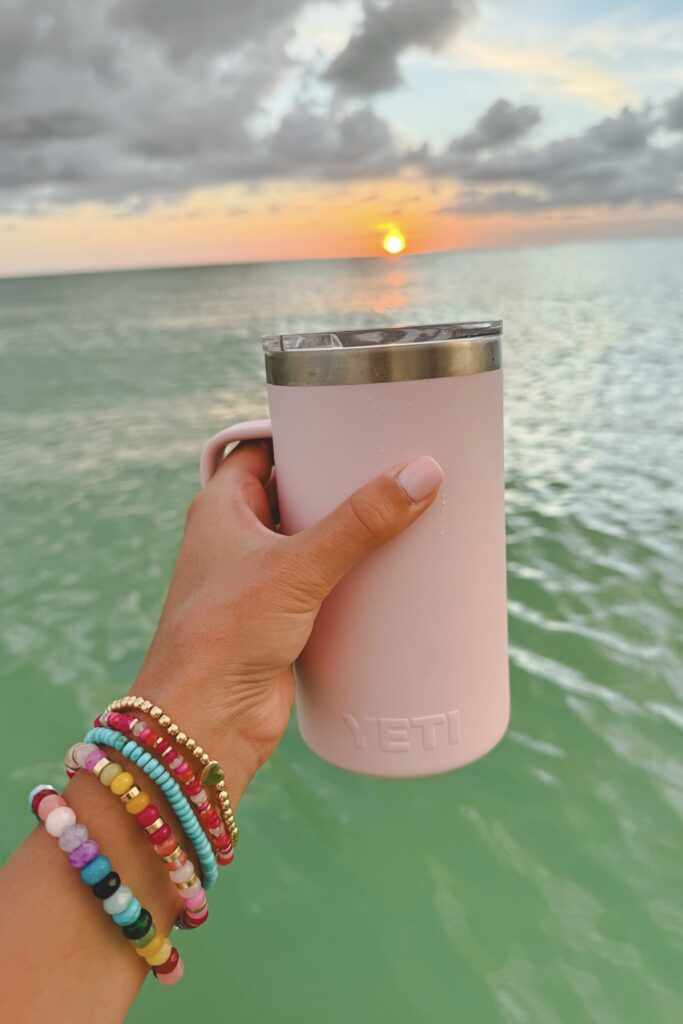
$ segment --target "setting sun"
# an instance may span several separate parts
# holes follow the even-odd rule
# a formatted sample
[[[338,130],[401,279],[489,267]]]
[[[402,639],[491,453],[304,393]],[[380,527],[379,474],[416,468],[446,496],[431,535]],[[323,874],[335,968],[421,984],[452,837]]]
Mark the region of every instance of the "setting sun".
[[[404,235],[396,229],[391,229],[384,237],[382,242],[384,250],[388,253],[393,255],[401,253],[406,248],[406,241]]]

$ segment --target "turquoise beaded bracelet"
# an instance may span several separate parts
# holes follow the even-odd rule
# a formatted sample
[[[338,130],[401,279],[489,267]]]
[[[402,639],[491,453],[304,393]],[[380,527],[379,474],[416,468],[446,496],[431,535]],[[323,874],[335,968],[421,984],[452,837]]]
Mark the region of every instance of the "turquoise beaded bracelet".
[[[166,797],[188,838],[195,848],[202,867],[202,880],[204,889],[208,890],[215,882],[218,876],[218,869],[212,848],[204,832],[197,821],[191,806],[178,785],[161,763],[139,745],[125,736],[111,729],[99,727],[90,730],[85,737],[84,743],[104,744],[117,750],[125,757],[137,764],[159,787]]]

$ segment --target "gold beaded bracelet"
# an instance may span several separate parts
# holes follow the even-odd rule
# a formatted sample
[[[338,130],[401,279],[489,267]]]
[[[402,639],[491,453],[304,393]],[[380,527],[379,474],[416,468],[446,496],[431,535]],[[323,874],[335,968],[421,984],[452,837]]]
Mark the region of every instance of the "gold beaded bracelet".
[[[105,713],[135,709],[147,714],[158,723],[175,742],[186,749],[200,762],[201,768],[200,781],[203,786],[215,787],[218,800],[218,812],[231,838],[233,845],[237,844],[239,837],[239,830],[235,820],[225,782],[225,773],[219,763],[210,757],[196,741],[183,732],[162,709],[142,697],[130,695],[109,703]]]

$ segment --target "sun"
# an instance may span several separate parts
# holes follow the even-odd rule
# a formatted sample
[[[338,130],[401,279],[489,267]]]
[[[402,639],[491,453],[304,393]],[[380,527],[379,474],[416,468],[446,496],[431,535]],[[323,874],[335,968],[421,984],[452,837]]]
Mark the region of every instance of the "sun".
[[[406,240],[404,236],[398,229],[391,228],[384,237],[382,243],[384,250],[391,255],[395,255],[401,253],[406,247]]]

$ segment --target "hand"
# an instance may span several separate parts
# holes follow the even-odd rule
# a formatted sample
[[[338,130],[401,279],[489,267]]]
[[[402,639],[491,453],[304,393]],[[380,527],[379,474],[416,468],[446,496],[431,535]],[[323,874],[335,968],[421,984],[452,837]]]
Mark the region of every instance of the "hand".
[[[154,640],[132,692],[158,702],[185,730],[192,728],[199,743],[225,764],[234,804],[259,766],[270,756],[286,728],[294,696],[293,663],[305,645],[322,601],[344,574],[365,555],[394,538],[420,516],[432,502],[444,475],[435,460],[424,456],[373,479],[316,524],[290,537],[275,531],[278,517],[270,441],[243,442],[231,452],[208,485],[192,502],[176,567]]]

